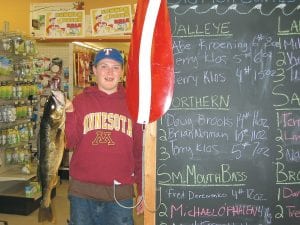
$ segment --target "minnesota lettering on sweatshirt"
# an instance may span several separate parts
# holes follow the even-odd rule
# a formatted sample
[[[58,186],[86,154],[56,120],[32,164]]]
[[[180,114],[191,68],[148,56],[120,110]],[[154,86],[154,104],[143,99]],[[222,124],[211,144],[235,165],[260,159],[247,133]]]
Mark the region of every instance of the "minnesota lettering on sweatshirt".
[[[102,130],[114,131],[113,130],[122,132],[130,137],[132,137],[132,123],[131,119],[130,119],[125,116],[117,113],[97,112],[95,113],[90,113],[86,115],[85,115],[83,124],[84,124],[83,134],[85,134],[89,132],[90,131],[97,130],[101,129]]]

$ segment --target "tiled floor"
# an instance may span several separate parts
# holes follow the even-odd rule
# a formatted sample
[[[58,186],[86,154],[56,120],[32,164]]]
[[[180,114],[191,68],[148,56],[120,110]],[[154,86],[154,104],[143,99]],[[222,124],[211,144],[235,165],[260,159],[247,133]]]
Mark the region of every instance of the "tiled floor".
[[[68,181],[62,180],[62,183],[58,185],[57,189],[56,190],[56,196],[53,200],[53,202],[56,218],[56,224],[59,225],[67,225],[67,220],[69,217],[69,202],[67,198]],[[39,225],[52,224],[50,223],[38,223],[38,210],[35,210],[34,212],[27,216],[8,214],[1,214],[0,212],[0,221],[3,220],[8,222],[8,225]]]

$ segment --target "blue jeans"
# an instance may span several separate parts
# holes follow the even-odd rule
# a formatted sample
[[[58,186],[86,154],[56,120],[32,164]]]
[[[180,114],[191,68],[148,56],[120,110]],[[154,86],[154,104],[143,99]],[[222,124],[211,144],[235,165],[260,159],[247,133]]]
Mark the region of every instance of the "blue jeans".
[[[78,196],[69,195],[70,205],[70,221],[69,225],[133,225],[132,210],[131,208],[124,208],[120,206],[115,202],[108,202],[88,199],[77,197]],[[118,202],[123,205],[128,207],[132,207],[133,203],[132,199],[124,200]]]

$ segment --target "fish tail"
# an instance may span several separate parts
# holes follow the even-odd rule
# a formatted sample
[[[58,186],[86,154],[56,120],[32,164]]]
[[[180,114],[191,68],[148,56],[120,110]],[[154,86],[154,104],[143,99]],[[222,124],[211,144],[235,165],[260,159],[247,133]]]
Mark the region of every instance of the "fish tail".
[[[40,207],[38,213],[38,222],[41,222],[48,221],[52,223],[55,223],[55,220],[52,207],[50,204],[49,207]]]

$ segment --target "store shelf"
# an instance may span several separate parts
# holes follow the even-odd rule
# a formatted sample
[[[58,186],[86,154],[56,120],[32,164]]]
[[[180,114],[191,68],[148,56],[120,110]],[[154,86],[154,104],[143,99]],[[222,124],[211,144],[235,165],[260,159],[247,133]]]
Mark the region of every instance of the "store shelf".
[[[0,194],[0,213],[14,214],[21,215],[28,215],[38,208],[40,204],[42,198],[41,196],[27,197],[23,196],[7,195]],[[56,188],[54,188],[51,193],[51,198],[54,198],[56,195]]]
[[[0,174],[2,175],[0,185],[0,213],[4,213],[22,215],[28,215],[38,208],[40,204],[42,197],[40,192],[34,195],[30,196],[26,196],[25,187],[30,181],[34,179],[35,175],[33,174],[27,176],[19,173],[21,172],[15,168],[11,169]],[[54,198],[56,195],[56,186],[52,191],[51,198]]]
[[[25,191],[25,186],[27,182],[21,181],[3,181],[2,183],[1,181],[0,196],[0,201],[2,197],[9,197],[22,198],[26,198],[35,200],[41,197],[41,193],[37,193],[34,195],[30,196],[26,196]]]
[[[23,174],[21,171],[21,170],[20,166],[15,166],[7,169],[1,173],[0,174],[0,181],[26,181],[31,179],[35,177],[36,175],[36,173],[27,174]]]
[[[21,215],[28,215],[38,208],[39,207],[41,198],[34,200],[36,199],[26,198],[19,198],[8,196],[0,196],[0,213],[14,214]]]

